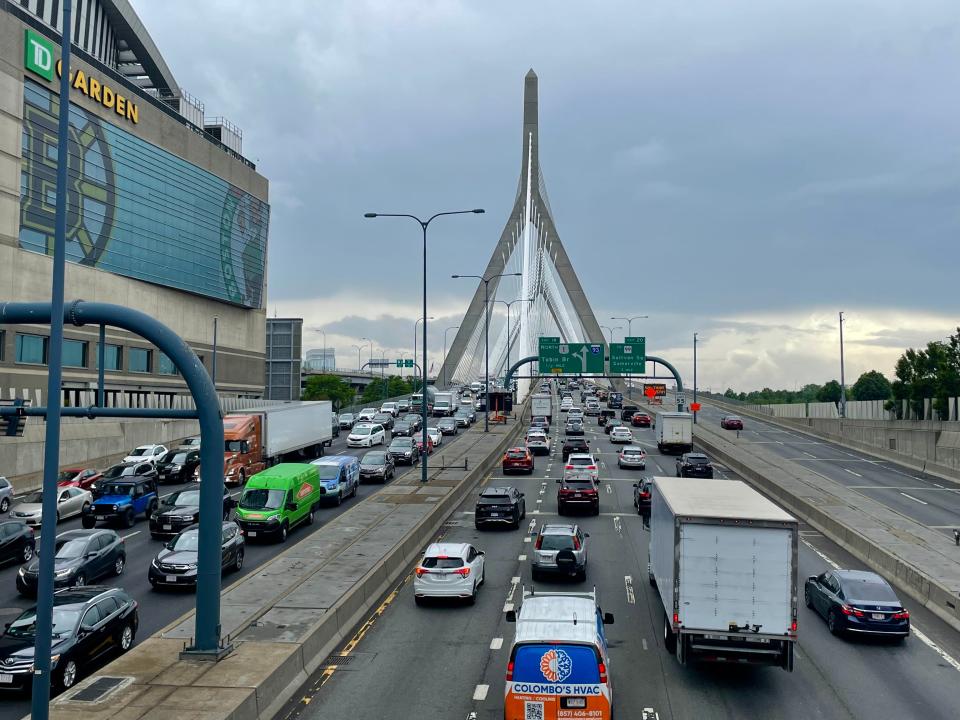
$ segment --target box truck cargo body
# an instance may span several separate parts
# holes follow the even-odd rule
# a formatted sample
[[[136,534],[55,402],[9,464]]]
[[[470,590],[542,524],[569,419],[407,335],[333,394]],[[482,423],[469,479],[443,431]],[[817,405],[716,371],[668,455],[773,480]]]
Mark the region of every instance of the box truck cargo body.
[[[659,451],[664,454],[682,454],[692,451],[692,435],[693,417],[690,413],[680,412],[657,412],[655,422],[655,437]]]
[[[741,481],[732,481],[655,477],[652,487],[648,573],[651,584],[656,587],[664,610],[664,645],[683,664],[695,660],[776,665],[791,672],[797,632],[797,593],[798,521]]]
[[[553,402],[551,394],[547,393],[534,395],[531,402],[531,417],[537,417],[542,416],[547,418],[548,422],[552,422],[552,416]]]

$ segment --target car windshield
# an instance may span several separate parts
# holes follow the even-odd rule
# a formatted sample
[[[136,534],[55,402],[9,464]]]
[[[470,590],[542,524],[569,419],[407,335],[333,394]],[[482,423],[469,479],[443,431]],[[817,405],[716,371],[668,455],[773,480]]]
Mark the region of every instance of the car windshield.
[[[595,464],[593,458],[587,457],[571,457],[568,459],[568,463],[575,466],[590,466]]]
[[[33,492],[25,495],[22,499],[22,503],[27,504],[41,504],[43,499],[42,492]]]
[[[254,510],[271,510],[280,508],[283,502],[286,493],[282,490],[259,488],[261,489],[248,489],[244,491],[239,504],[239,508]]]
[[[507,457],[517,459],[522,459],[527,457],[526,451],[520,450],[512,450],[507,452]]]
[[[479,502],[481,504],[506,504],[510,503],[510,498],[506,495],[485,495],[480,497]]]
[[[354,419],[354,415],[351,413],[347,413],[340,415],[340,420],[343,421],[351,421]]]
[[[161,462],[167,463],[182,464],[186,462],[187,458],[187,453],[183,452],[170,451],[163,455]]]
[[[381,465],[385,463],[386,459],[386,453],[378,451],[376,452],[370,452],[364,455],[362,460],[362,464],[367,465]]]
[[[438,426],[441,426],[448,427],[453,424],[454,420],[447,418],[443,419],[438,422]]]
[[[380,422],[389,420],[392,416],[387,413],[379,413],[374,416],[374,421]]]
[[[104,472],[103,477],[108,479],[120,477],[127,475],[133,474],[134,466],[130,465],[115,465]]]
[[[708,464],[709,461],[707,457],[703,456],[688,456],[687,461],[688,465],[689,464],[697,465]]]
[[[66,471],[62,471],[58,474],[57,479],[58,482],[66,481],[71,480],[79,473],[75,470],[68,470]]]
[[[333,464],[317,464],[317,468],[320,481],[326,481],[338,479],[340,475],[340,466]]]
[[[463,566],[463,561],[461,558],[439,557],[427,557],[422,561],[422,566],[426,568],[447,569],[459,568]]]
[[[623,455],[636,455],[638,456],[643,454],[643,451],[639,449],[628,448],[623,450]]]
[[[137,457],[144,456],[149,454],[150,449],[146,447],[141,447],[135,449],[129,453],[129,457]]]
[[[199,542],[199,532],[195,530],[191,530],[182,533],[175,538],[169,546],[171,550],[182,552],[183,551],[190,551],[194,552],[198,550]]]
[[[172,493],[169,497],[165,499],[164,503],[168,505],[191,506],[199,506],[200,502],[200,494],[199,490],[183,490]]]
[[[407,449],[411,448],[413,444],[413,440],[409,438],[397,438],[391,441],[390,448],[393,449]]]
[[[83,606],[72,605],[53,608],[53,637],[59,638],[69,634],[78,625]],[[9,637],[33,638],[36,634],[36,609],[33,608],[24,612],[12,622],[6,632]]]
[[[356,427],[353,431],[353,435],[364,436],[371,434],[371,427]]]
[[[104,495],[132,495],[134,490],[134,484],[125,484],[116,483],[114,484],[101,485],[98,490]]]
[[[57,538],[56,545],[55,557],[61,559],[72,559],[81,557],[85,554],[88,542],[86,537],[80,538],[63,539]]]
[[[225,451],[238,453],[243,452],[243,440],[225,440]]]
[[[540,541],[538,545],[538,549],[545,550],[557,550],[574,549],[573,539],[571,535],[546,534],[541,536]]]
[[[882,581],[872,578],[857,579],[845,578],[842,583],[845,596],[851,601],[872,602],[899,602],[899,600],[889,585]]]

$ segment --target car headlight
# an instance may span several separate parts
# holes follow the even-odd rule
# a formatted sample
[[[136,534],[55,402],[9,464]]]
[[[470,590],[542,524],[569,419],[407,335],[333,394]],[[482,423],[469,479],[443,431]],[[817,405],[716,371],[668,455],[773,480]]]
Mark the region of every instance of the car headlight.
[[[187,566],[188,569],[193,569],[193,570],[197,569],[198,565],[198,563],[188,563]]]
[[[55,570],[55,577],[60,578],[70,575],[74,571],[70,568],[66,568],[64,569]]]
[[[24,577],[26,575],[25,566],[21,566],[19,569],[18,574],[20,577]]]
[[[112,511],[116,511],[118,510],[118,506],[114,504],[114,505],[110,506],[112,507]]]
[[[153,567],[159,569],[160,566],[157,558],[155,557],[152,561],[151,563]]]
[[[169,467],[170,470],[174,472],[178,472],[182,469],[180,465],[178,465],[174,464]]]
[[[180,515],[176,517],[180,521],[191,521],[194,519],[194,515]]]
[[[266,522],[274,524],[279,522],[279,518],[276,515],[269,517]]]

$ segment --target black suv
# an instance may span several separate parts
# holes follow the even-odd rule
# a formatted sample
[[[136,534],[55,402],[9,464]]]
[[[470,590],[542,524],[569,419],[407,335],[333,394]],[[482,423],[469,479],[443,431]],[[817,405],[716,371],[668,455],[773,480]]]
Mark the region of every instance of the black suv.
[[[413,438],[407,437],[397,437],[392,440],[387,451],[396,464],[404,463],[411,465],[415,464],[419,459],[420,452],[418,447]]]
[[[151,536],[155,539],[174,536],[182,530],[194,524],[199,523],[200,501],[200,489],[196,487],[177,491],[163,498],[155,511],[149,518],[149,527]],[[223,492],[223,519],[227,520],[232,509],[237,506],[237,501],[230,496],[228,488],[224,487]]]
[[[629,421],[635,413],[639,412],[639,407],[635,405],[628,404],[622,406],[620,417],[621,421]]]
[[[589,453],[590,449],[589,442],[582,437],[567,437],[564,442],[562,448],[562,458],[565,463],[570,453]]]
[[[699,453],[684,453],[676,462],[676,477],[691,477],[713,479],[713,468],[709,459],[705,454]]]
[[[61,590],[55,593],[53,599],[52,683],[57,690],[64,690],[72,687],[79,677],[90,669],[99,656],[115,649],[123,654],[132,647],[139,623],[138,604],[123,589],[91,586]],[[37,616],[35,607],[25,611],[8,625],[0,640],[0,666],[11,679],[7,687],[29,689],[32,683]]]
[[[511,486],[487,487],[480,494],[475,509],[475,528],[480,529],[484,525],[493,523],[497,524],[506,523],[517,529],[526,515],[524,494]]]
[[[403,419],[395,420],[394,426],[391,432],[391,437],[411,436],[414,431],[411,423]]]
[[[165,453],[155,464],[158,475],[158,482],[165,481],[179,483],[184,483],[193,479],[194,472],[200,463],[200,451],[183,448]]]
[[[124,527],[128,528],[134,525],[137,515],[142,514],[145,519],[149,519],[155,512],[158,506],[158,494],[154,477],[144,476],[136,476],[117,480],[103,480],[98,483],[98,490],[93,504],[83,511],[82,524],[84,528],[93,528],[98,521],[118,522]]]

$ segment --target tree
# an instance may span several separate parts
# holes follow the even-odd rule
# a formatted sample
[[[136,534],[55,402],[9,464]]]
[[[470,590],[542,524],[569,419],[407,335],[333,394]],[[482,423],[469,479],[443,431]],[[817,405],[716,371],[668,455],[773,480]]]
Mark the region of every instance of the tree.
[[[892,395],[892,389],[891,384],[883,374],[876,370],[872,370],[862,374],[858,379],[851,389],[852,398],[856,400],[888,400]]]
[[[840,402],[842,395],[842,391],[839,382],[835,380],[831,380],[824,385],[818,392],[816,398],[820,402],[831,402],[836,403]]]
[[[910,347],[897,362],[895,369],[896,380],[891,384],[897,412],[901,413],[903,400],[907,400],[913,412],[922,417],[924,400],[932,399],[934,408],[939,412],[941,417],[946,417],[948,410],[948,398],[960,395],[960,327],[957,333],[948,337],[947,341],[933,341],[928,343],[925,349],[916,350]]]
[[[353,401],[355,393],[352,387],[338,376],[325,374],[312,375],[307,379],[306,386],[302,394],[302,400],[331,400],[334,412],[339,412],[340,409]]]
[[[364,390],[362,394],[362,402],[366,404],[380,403],[388,398],[401,396],[412,392],[409,383],[404,379],[394,375],[381,378],[374,378],[371,382]]]

